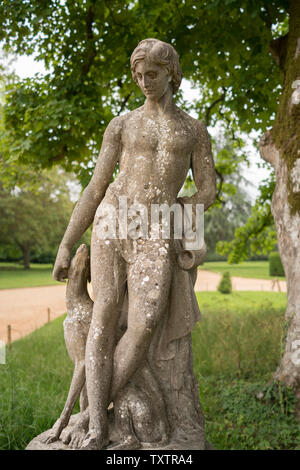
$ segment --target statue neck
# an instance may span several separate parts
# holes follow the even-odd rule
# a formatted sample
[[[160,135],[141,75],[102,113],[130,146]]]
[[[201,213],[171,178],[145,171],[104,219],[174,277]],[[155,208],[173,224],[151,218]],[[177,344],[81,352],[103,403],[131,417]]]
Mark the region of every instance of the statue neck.
[[[161,98],[158,100],[154,100],[150,98],[147,98],[145,102],[144,109],[146,114],[153,114],[164,115],[171,114],[174,112],[175,106],[173,99],[172,87],[168,87],[168,88]]]

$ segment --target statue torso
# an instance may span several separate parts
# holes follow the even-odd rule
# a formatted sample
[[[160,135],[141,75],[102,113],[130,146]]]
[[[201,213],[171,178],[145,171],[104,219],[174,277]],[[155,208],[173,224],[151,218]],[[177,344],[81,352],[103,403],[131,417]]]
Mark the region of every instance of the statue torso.
[[[123,121],[119,164],[120,172],[117,178],[110,186],[115,193],[125,195],[131,200],[147,205],[153,203],[173,203],[184,182],[190,166],[191,155],[195,144],[195,129],[194,120],[176,106],[173,114],[168,116],[148,115],[144,112],[144,106],[124,116]]]

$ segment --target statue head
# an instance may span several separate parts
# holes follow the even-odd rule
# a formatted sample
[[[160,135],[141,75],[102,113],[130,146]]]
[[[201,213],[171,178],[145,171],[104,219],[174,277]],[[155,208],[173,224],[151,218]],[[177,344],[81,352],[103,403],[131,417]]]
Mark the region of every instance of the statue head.
[[[142,61],[146,60],[163,68],[168,76],[169,76],[173,94],[177,92],[181,83],[182,77],[182,72],[180,67],[178,54],[174,48],[169,44],[156,39],[151,38],[141,41],[132,53],[130,62],[131,64],[131,70],[133,79],[140,87],[136,69],[137,65]]]

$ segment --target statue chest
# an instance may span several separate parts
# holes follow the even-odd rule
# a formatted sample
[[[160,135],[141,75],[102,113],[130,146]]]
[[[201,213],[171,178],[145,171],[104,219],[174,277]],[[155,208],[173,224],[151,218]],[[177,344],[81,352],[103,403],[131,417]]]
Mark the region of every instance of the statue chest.
[[[123,142],[127,150],[131,150],[136,154],[148,154],[150,153],[155,154],[162,159],[171,160],[179,154],[190,154],[192,151],[194,143],[194,136],[190,129],[173,120],[162,120],[156,121],[149,119],[143,119],[139,122],[135,122],[124,131]]]

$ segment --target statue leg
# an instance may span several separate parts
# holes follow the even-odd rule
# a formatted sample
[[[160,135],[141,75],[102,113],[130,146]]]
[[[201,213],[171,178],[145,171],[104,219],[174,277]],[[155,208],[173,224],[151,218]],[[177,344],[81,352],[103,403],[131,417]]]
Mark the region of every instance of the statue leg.
[[[167,305],[172,273],[172,264],[168,251],[163,255],[158,255],[158,250],[156,247],[154,253],[140,254],[134,263],[128,266],[128,276],[127,280],[129,301],[128,320],[128,326],[126,331],[118,343],[116,347],[114,358],[114,368],[112,385],[111,400],[117,397],[118,393],[128,382],[143,360],[149,348],[155,329],[165,310]]]
[[[126,264],[116,249],[115,244],[111,241],[107,244],[93,236],[92,240],[91,261],[91,269],[93,292],[95,298],[91,323],[86,346],[86,382],[90,417],[89,426],[89,431],[83,443],[81,448],[87,450],[104,448],[108,443],[108,428],[107,409],[109,404],[114,352],[115,346],[117,325],[126,287]]]
[[[80,412],[83,412],[88,406],[88,398],[87,394],[86,383],[85,383],[82,389],[80,396]]]

